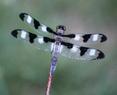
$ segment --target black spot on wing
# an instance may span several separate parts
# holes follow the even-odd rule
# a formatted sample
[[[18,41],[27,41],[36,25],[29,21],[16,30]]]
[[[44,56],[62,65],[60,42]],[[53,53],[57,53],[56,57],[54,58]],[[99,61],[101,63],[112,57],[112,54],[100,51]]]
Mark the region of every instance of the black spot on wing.
[[[101,42],[103,42],[107,40],[107,37],[105,35],[101,34],[99,35],[102,35],[101,40]]]
[[[75,38],[75,34],[70,34],[66,35],[60,35],[63,37],[74,38]]]
[[[103,59],[105,56],[103,52],[99,50],[97,51],[99,52],[97,57],[91,60]]]
[[[67,46],[67,48],[71,49],[73,46],[73,44],[62,41],[61,44],[65,46]]]
[[[91,35],[92,34],[86,34],[82,36],[83,38],[83,42],[86,42],[90,39]]]
[[[80,55],[82,56],[86,53],[89,48],[85,47],[81,47],[79,48],[80,50]]]
[[[101,59],[105,57],[104,53],[100,51],[99,52],[97,59]]]
[[[29,35],[29,41],[30,43],[34,43],[34,39],[37,38],[37,35],[29,32],[28,31]]]
[[[17,38],[18,32],[18,30],[13,30],[11,33],[11,35],[15,37],[16,38]]]
[[[49,37],[44,37],[44,41],[45,43],[50,42],[55,42],[55,39],[47,38]]]
[[[34,20],[34,25],[35,29],[38,29],[40,25],[40,22],[35,19]]]
[[[47,31],[50,33],[52,33],[56,35],[59,35],[51,29],[52,28],[47,27]]]
[[[22,18],[20,19],[24,21],[25,16],[29,14],[25,13],[22,13],[20,15],[19,13],[19,17]]]

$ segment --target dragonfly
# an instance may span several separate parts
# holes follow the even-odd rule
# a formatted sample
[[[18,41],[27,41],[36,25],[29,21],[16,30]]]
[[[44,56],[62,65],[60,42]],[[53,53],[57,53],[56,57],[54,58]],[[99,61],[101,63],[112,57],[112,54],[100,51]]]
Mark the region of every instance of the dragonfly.
[[[85,34],[81,33],[77,34],[65,34],[66,28],[66,26],[62,25],[58,25],[56,28],[56,30],[54,30],[51,28],[43,24],[39,21],[28,14],[26,13],[20,13],[19,16],[20,19],[24,22],[28,24],[37,30],[38,32],[49,33],[53,35],[53,37],[50,37],[38,35],[27,31],[23,29],[16,29],[11,32],[11,35],[15,38],[21,40],[22,40],[31,44],[45,51],[47,51],[51,53],[51,61],[49,73],[48,80],[47,84],[46,91],[45,95],[50,95],[50,92],[52,81],[56,67],[59,55],[64,57],[73,59],[78,60],[93,60],[102,59],[106,56],[105,55],[101,50],[97,49],[74,44],[73,43],[64,41],[65,38],[67,38],[71,41],[81,42],[86,43],[97,43],[95,42],[101,43],[105,42],[107,39],[107,38],[104,34],[98,33],[89,33]]]

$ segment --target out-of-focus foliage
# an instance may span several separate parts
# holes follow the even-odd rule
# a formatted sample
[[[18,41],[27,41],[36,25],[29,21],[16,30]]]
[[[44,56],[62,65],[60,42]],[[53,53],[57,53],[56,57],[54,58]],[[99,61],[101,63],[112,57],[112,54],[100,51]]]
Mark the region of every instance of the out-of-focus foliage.
[[[48,74],[51,56],[51,54],[40,50],[26,43],[17,40],[13,38],[10,34],[11,30],[18,28],[22,28],[37,34],[35,30],[26,24],[21,21],[18,16],[20,12],[25,12],[30,14],[45,24],[55,29],[56,25],[61,24],[66,25],[67,29],[67,33],[103,33],[108,36],[108,41],[102,44],[92,45],[93,46],[102,50],[103,50],[106,55],[106,59],[94,61],[89,61],[71,60],[60,56],[59,60],[55,74],[52,88],[51,95],[117,95],[117,85],[116,87],[117,79],[117,49],[116,51],[117,44],[116,40],[117,34],[117,0],[0,0],[0,95],[44,95]],[[40,34],[43,35],[45,34]]]

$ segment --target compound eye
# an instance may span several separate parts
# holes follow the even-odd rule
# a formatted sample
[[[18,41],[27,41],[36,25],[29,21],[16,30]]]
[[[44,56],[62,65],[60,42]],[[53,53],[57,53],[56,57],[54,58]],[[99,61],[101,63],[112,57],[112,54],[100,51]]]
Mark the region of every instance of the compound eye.
[[[66,27],[62,25],[57,26],[57,29],[62,29],[60,30],[66,31]]]

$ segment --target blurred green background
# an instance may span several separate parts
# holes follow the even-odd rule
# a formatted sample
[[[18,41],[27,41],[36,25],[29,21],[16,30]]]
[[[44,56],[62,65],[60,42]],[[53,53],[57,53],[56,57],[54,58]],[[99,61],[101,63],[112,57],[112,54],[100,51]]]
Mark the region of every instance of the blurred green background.
[[[117,36],[117,0],[0,0],[0,95],[44,95],[46,86],[49,69],[51,54],[37,49],[30,45],[25,43],[26,42],[19,41],[13,38],[10,34],[11,31],[17,28],[22,28],[32,32],[37,33],[34,29],[29,26],[21,21],[18,16],[20,12],[25,12],[31,15],[36,18],[40,21],[54,29],[57,25],[62,24],[67,27],[67,33],[104,33],[108,38],[107,42],[101,44],[95,45],[91,45],[102,50],[106,54],[106,58],[102,60],[90,61],[71,60],[60,56],[53,82],[51,91],[51,95],[117,95],[117,49],[116,51],[117,44],[116,40]]]

